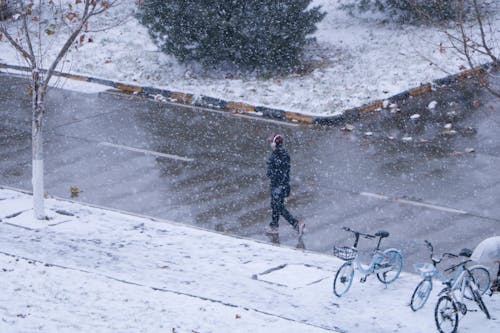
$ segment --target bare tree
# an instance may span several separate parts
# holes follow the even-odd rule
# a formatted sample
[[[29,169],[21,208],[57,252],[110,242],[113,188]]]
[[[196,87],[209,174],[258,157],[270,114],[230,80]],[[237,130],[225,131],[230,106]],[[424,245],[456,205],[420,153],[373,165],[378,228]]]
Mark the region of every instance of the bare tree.
[[[479,83],[483,86],[495,96],[500,98],[500,89],[498,85],[499,78],[492,76],[497,75],[500,68],[500,49],[499,40],[495,33],[498,33],[492,23],[496,15],[500,15],[500,6],[497,1],[481,0],[457,0],[457,17],[453,28],[447,28],[443,30],[450,42],[453,49],[462,56],[467,63],[470,69],[477,69],[474,74],[477,78]],[[489,66],[479,67],[488,62]]]
[[[49,82],[61,61],[74,45],[82,42],[84,37],[81,33],[88,30],[89,21],[94,17],[107,11],[118,4],[120,0],[7,0],[6,2],[9,12],[9,19],[0,22],[0,40],[4,37],[23,59],[31,70],[30,85],[32,112],[32,179],[34,212],[36,219],[45,219],[44,194],[43,138],[42,134],[44,115],[46,111],[45,102]],[[48,49],[56,45],[55,56],[50,57]]]

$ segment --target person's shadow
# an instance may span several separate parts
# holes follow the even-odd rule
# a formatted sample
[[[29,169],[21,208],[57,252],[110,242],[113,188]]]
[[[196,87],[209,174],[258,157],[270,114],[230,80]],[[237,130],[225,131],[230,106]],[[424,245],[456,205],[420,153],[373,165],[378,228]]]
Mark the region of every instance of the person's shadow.
[[[268,235],[270,239],[271,243],[276,244],[280,244],[280,241],[279,234],[272,234]]]
[[[279,234],[269,234],[268,236],[271,242],[271,243],[279,245],[280,243],[280,239]],[[298,240],[296,247],[298,249],[306,249],[305,242],[304,244],[303,237],[299,237]]]
[[[305,244],[303,240],[303,236],[302,236],[298,238],[298,242],[296,246],[297,249],[306,249],[306,248]]]

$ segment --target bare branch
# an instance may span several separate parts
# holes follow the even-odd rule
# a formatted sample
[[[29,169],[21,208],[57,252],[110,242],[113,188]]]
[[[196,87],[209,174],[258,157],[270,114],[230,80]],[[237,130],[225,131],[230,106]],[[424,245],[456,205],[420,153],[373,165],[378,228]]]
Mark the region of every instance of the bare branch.
[[[482,18],[479,7],[477,1],[478,0],[473,0],[474,7],[476,19],[477,19],[481,35],[482,45],[485,50],[492,60],[496,63],[497,59],[493,54],[486,41],[485,33],[483,25]]]
[[[460,47],[462,50],[461,55],[462,53],[465,57],[468,63],[471,68],[474,67],[470,55],[470,53],[468,45],[468,38],[465,32],[464,26],[463,9],[463,1],[459,1],[459,6],[457,18],[457,25],[459,30],[460,36],[460,37],[459,41],[461,45]],[[457,46],[457,50],[459,50],[459,47]],[[454,45],[455,48],[455,44],[451,44]]]
[[[9,42],[23,57],[24,58],[31,63],[31,57],[29,53],[17,42],[7,30],[3,24],[1,24],[0,27],[0,33],[1,33],[6,37]]]
[[[463,52],[462,47],[459,47],[455,44],[457,43],[461,44],[465,42],[464,41],[463,36],[459,37],[455,36],[451,33],[449,31],[443,30],[444,33],[448,38],[451,44],[453,49],[462,54],[463,54]],[[474,40],[469,39],[465,41],[468,45],[468,49],[486,56],[490,56],[487,52],[483,50],[482,45],[474,41]]]
[[[28,14],[27,9],[24,4],[24,1],[20,1],[21,9],[22,24],[28,50],[29,55],[30,53],[31,66],[33,70],[36,66],[36,61],[29,32],[27,22],[27,18]]]
[[[81,32],[83,28],[88,22],[91,17],[102,13],[110,8],[109,6],[103,6],[103,8],[97,10],[96,7],[98,4],[102,4],[102,1],[90,0],[84,0],[84,9],[82,17],[76,29],[72,32],[70,36],[66,41],[53,62],[47,71],[46,77],[43,84],[47,86],[53,74],[55,69],[58,65],[78,36]],[[113,1],[112,4],[118,3],[117,1]]]
[[[484,61],[482,57],[487,57],[492,60],[493,65],[490,69],[474,71],[477,82],[494,96],[500,97],[500,90],[493,88],[490,84],[490,80],[493,72],[498,71],[500,64],[499,60],[493,53],[494,44],[490,44],[493,39],[487,37],[482,9],[477,0],[459,0],[457,3],[456,34],[453,33],[446,29],[443,30],[447,37],[452,47],[458,54],[462,55],[467,62],[470,69],[474,69],[480,61]],[[473,15],[473,21],[467,21],[464,16],[465,10],[464,4],[469,1],[469,8],[473,8],[469,14]],[[493,35],[495,31],[490,23],[489,35]],[[470,26],[466,26],[466,22],[470,22]],[[477,27],[478,33],[474,33]]]

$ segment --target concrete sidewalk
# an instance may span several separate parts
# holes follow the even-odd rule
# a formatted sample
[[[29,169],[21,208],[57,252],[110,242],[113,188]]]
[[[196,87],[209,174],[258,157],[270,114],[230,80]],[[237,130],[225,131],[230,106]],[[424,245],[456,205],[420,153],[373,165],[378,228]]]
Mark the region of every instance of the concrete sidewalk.
[[[0,296],[0,332],[171,332],[327,332],[430,332],[435,331],[433,313],[435,293],[423,310],[413,313],[408,306],[410,296],[419,279],[416,275],[404,274],[393,284],[385,287],[372,277],[363,285],[356,278],[349,293],[340,299],[332,294],[333,277],[341,261],[331,256],[237,238],[173,223],[111,211],[61,200],[47,199],[46,204],[50,220],[42,223],[33,219],[30,195],[8,189],[0,189],[0,274],[5,289]],[[484,298],[495,320],[487,321],[479,311],[468,314],[460,323],[460,331],[488,332],[500,329],[497,317],[500,310],[499,296]]]

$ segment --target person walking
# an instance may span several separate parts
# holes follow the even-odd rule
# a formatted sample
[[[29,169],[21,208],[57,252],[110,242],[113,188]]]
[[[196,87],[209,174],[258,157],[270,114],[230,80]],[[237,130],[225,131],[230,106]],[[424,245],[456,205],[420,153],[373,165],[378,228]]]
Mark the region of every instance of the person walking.
[[[283,136],[279,134],[275,134],[268,140],[271,142],[272,152],[267,163],[267,176],[270,180],[271,205],[272,211],[272,220],[269,226],[266,230],[266,233],[272,235],[279,235],[279,219],[281,215],[288,221],[297,232],[299,237],[303,236],[305,224],[292,216],[285,206],[285,198],[289,196],[290,192],[289,176],[290,170],[290,157],[286,150],[283,147]]]

